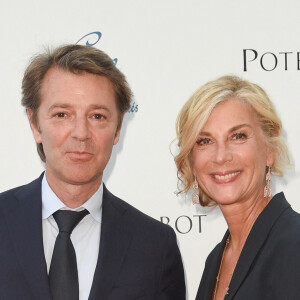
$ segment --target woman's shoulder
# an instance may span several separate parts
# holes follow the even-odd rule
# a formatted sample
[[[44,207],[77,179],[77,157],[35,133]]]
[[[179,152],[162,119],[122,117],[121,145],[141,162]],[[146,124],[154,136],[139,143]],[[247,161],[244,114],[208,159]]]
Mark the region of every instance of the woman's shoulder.
[[[278,217],[278,218],[275,223],[277,226],[282,227],[282,230],[286,230],[288,232],[292,229],[296,230],[300,228],[300,214],[294,210],[293,209],[288,201],[285,197],[283,193],[279,193],[274,196],[274,202],[277,201],[281,206],[281,212]],[[299,236],[299,232],[298,230],[298,234]]]
[[[275,243],[278,243],[283,246],[285,245],[287,248],[292,247],[296,244],[300,254],[300,214],[292,209],[285,197],[284,200],[288,205],[283,209],[274,222],[269,234],[269,239]],[[282,193],[281,197],[284,196]]]

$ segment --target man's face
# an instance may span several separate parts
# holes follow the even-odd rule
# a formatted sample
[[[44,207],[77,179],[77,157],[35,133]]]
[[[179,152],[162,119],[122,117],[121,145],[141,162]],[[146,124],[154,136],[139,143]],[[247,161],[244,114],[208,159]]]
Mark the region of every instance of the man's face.
[[[46,74],[42,84],[41,93],[41,101],[37,115],[37,124],[31,123],[32,111],[28,110],[28,114],[36,143],[42,143],[46,158],[46,165],[47,179],[55,185],[63,182],[74,185],[80,185],[101,182],[103,171],[110,157],[113,145],[119,141],[118,118],[118,111],[114,91],[111,83],[106,77],[85,73],[79,75],[56,68],[51,68]]]

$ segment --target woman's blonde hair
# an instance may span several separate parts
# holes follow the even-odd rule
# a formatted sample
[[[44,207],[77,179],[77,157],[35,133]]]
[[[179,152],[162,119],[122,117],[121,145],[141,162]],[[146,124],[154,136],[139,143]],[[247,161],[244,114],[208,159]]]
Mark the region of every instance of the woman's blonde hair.
[[[246,102],[253,108],[256,113],[265,137],[265,141],[268,146],[273,151],[275,159],[272,169],[272,173],[278,176],[283,176],[283,168],[290,164],[288,150],[282,136],[282,125],[272,103],[264,90],[257,85],[236,76],[224,76],[207,83],[196,91],[185,104],[180,111],[176,121],[176,129],[179,151],[178,155],[174,156],[178,171],[178,185],[179,193],[188,192],[192,185],[194,178],[192,163],[191,153],[199,133],[208,119],[212,111],[218,103],[228,100],[230,98],[234,98]],[[199,188],[199,201],[202,206],[214,206],[215,202],[211,199]]]

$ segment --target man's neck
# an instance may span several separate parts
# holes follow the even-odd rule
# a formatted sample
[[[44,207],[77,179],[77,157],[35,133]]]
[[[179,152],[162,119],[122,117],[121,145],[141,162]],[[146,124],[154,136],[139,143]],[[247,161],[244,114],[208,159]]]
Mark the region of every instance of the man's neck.
[[[100,185],[102,180],[102,176],[88,183],[80,184],[73,184],[62,180],[58,180],[46,172],[46,178],[48,183],[50,187],[56,195],[67,207],[72,208],[76,208],[82,205],[96,192]]]

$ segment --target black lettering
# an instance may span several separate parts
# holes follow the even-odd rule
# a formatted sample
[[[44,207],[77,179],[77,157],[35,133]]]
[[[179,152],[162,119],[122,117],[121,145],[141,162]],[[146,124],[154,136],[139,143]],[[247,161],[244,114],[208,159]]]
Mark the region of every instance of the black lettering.
[[[247,55],[247,51],[252,51],[254,54],[254,58],[248,61],[249,62],[253,61],[257,58],[258,54],[256,50],[252,49],[243,49],[243,53],[244,65],[244,70],[246,73],[247,69],[247,62],[246,57]]]
[[[300,70],[300,52],[297,52],[297,70]]]
[[[261,57],[260,62],[262,68],[266,71],[273,71],[277,66],[278,61],[276,55],[270,52],[268,52],[264,53]],[[263,64],[263,59],[267,54],[271,54],[274,58],[275,65],[274,66],[272,69],[266,69],[264,65]]]
[[[163,216],[164,217],[160,217],[160,221],[163,223],[168,225],[170,221],[169,217]],[[164,220],[165,218],[167,222],[164,222]]]
[[[202,219],[201,218],[207,215],[193,215],[193,217],[198,217],[199,221],[199,233],[203,232],[202,231],[202,227],[201,223]]]
[[[176,229],[179,233],[184,234],[189,233],[192,228],[192,220],[187,216],[183,216],[185,215],[181,216],[176,219],[175,226]],[[179,230],[178,226],[178,222],[181,218],[185,218],[187,219],[189,223],[189,227],[188,231],[184,232],[180,230]]]
[[[292,52],[279,52],[279,54],[284,54],[285,58],[285,70],[287,70],[287,54],[292,54]]]

